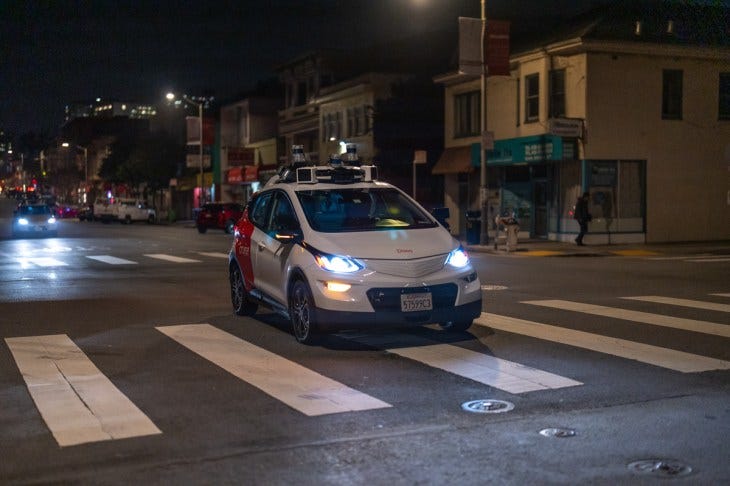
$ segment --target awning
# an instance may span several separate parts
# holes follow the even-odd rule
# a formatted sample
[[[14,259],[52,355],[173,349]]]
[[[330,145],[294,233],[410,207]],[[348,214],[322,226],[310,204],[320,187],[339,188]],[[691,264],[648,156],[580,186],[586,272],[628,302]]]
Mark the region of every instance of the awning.
[[[472,171],[472,146],[446,148],[431,171],[433,175],[446,174],[468,173]]]

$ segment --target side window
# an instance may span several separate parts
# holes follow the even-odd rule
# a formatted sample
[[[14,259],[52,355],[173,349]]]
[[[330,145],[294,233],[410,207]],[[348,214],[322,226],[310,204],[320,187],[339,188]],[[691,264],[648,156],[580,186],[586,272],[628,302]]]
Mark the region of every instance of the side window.
[[[268,220],[267,215],[267,209],[273,193],[271,192],[267,192],[257,197],[253,203],[249,216],[254,225],[266,231],[266,224]]]
[[[291,203],[284,193],[277,193],[274,203],[270,230],[273,232],[286,231],[292,231],[298,229],[299,226]]]

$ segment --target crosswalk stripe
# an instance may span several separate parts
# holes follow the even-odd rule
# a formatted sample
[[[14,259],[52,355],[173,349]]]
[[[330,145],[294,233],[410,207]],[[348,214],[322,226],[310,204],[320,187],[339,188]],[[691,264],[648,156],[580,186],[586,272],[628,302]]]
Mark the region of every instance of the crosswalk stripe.
[[[199,254],[204,256],[216,258],[224,258],[226,259],[230,256],[226,253],[216,252],[199,252]]]
[[[452,345],[439,343],[426,339],[419,339],[411,335],[399,333],[389,333],[385,335],[355,335],[351,340],[401,356],[421,363],[436,368],[515,394],[539,390],[552,389],[581,385],[582,383],[565,377],[510,361]],[[395,343],[413,343],[416,339],[419,345],[404,347],[395,347]]]
[[[178,263],[199,263],[202,261],[198,260],[192,259],[164,254],[144,254],[144,256],[151,258]]]
[[[730,326],[697,320],[680,318],[668,316],[590,304],[559,300],[540,300],[538,301],[525,301],[521,303],[584,313],[660,326],[726,337],[730,337]]]
[[[66,266],[68,265],[64,262],[51,257],[36,257],[32,258],[21,258],[17,259],[20,263],[23,268],[28,268],[31,264],[36,266],[45,267],[49,267]]]
[[[108,255],[89,255],[91,256],[86,256],[86,258],[105,263],[113,265],[130,265],[137,264],[137,262],[116,257]]]
[[[161,433],[154,423],[108,380],[66,334],[41,336],[6,338],[6,342],[28,387],[29,392],[46,424],[61,447],[99,441],[120,439]]]
[[[730,362],[722,360],[630,341],[519,319],[487,313],[482,313],[481,317],[473,321],[478,325],[507,332],[514,333],[621,357],[685,373],[730,369]]]
[[[727,262],[730,261],[730,257],[715,257],[713,258],[697,258],[687,259],[688,262],[701,263],[723,262]]]
[[[391,405],[324,376],[208,324],[188,324],[156,327],[159,331],[216,365],[306,415],[311,416],[391,407]]]
[[[730,293],[712,293],[714,294],[710,294],[710,295],[722,297],[730,297]]]
[[[695,300],[674,298],[659,296],[636,296],[632,297],[621,297],[624,299],[650,302],[664,304],[687,307],[724,312],[730,312],[730,305],[726,304],[715,303]]]

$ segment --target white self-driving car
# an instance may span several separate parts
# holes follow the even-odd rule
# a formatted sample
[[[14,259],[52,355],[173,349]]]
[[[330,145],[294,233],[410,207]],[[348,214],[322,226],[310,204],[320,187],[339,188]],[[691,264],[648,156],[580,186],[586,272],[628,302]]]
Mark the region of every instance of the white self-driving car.
[[[338,330],[404,326],[437,323],[447,330],[465,331],[482,311],[480,281],[465,251],[443,226],[415,201],[396,187],[377,180],[377,167],[352,165],[336,161],[326,166],[311,166],[304,163],[293,163],[271,179],[262,190],[254,195],[234,229],[234,240],[229,259],[229,274],[234,312],[239,315],[253,315],[260,303],[291,319],[295,338],[302,343],[311,343],[318,332]]]

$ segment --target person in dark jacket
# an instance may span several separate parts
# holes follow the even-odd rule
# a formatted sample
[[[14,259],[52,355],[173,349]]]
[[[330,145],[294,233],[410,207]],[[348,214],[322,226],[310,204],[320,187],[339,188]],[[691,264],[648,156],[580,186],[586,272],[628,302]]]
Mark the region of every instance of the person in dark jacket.
[[[575,206],[574,219],[579,223],[580,231],[575,240],[578,246],[584,246],[583,239],[588,230],[588,222],[592,220],[591,215],[588,210],[589,193],[585,192],[582,196],[578,198]]]

